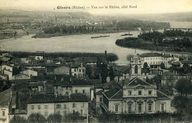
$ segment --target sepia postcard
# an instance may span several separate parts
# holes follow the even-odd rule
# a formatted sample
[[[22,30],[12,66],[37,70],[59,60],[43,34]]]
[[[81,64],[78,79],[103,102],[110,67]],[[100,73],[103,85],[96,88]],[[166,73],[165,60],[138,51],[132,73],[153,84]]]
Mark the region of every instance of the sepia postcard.
[[[192,0],[0,0],[0,123],[192,123]]]

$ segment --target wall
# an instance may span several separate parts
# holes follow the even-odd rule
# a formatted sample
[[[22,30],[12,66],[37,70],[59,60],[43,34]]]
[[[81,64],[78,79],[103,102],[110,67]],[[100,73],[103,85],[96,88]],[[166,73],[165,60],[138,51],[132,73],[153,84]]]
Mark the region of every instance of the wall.
[[[42,103],[38,104],[28,104],[27,107],[27,116],[29,116],[34,113],[38,113],[42,115],[46,118],[51,114],[54,114],[54,103]],[[32,106],[34,106],[34,109],[32,109]],[[40,109],[38,109],[38,106],[40,106]]]

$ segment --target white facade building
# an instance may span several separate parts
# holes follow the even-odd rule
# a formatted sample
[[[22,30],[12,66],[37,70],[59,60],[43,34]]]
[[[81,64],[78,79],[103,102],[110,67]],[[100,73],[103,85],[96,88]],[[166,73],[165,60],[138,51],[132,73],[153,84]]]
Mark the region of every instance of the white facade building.
[[[115,88],[110,90],[103,93],[103,108],[108,112],[114,113],[117,114],[148,114],[162,112],[172,113],[175,111],[173,107],[171,105],[171,100],[173,99],[164,93],[158,90],[157,89],[155,85],[152,85],[136,77],[129,81],[124,81],[124,84],[122,88]]]
[[[84,77],[86,74],[86,69],[82,63],[80,65],[74,66],[71,67],[71,75],[75,77],[80,78]]]
[[[64,117],[64,116],[78,112],[80,116],[86,117],[88,114],[88,100],[87,96],[80,94],[72,94],[68,96],[63,96],[45,95],[36,95],[32,97],[27,105],[27,114],[28,118],[31,114],[34,114],[38,113],[42,115],[46,118],[48,118],[49,115],[54,114],[59,114]]]

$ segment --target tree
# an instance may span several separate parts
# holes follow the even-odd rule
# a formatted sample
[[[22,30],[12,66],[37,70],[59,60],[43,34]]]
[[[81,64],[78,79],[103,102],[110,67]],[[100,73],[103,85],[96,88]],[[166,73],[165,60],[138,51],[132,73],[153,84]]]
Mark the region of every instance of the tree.
[[[65,120],[70,121],[74,121],[83,120],[85,118],[81,116],[80,116],[79,112],[74,112],[74,113],[66,115],[65,118]]]
[[[49,115],[47,119],[48,123],[61,123],[62,121],[62,116],[59,114],[53,114]]]
[[[185,64],[184,62],[183,66],[182,70],[183,68],[183,73],[186,74],[190,72],[190,67],[186,62]]]
[[[111,81],[114,80],[114,71],[112,66],[110,66],[109,71],[109,76]]]
[[[9,123],[27,123],[27,120],[25,118],[18,116],[14,116],[10,121]]]
[[[165,64],[162,62],[160,65],[161,70],[162,69],[165,69]]]
[[[46,123],[46,120],[44,116],[38,113],[33,113],[35,114],[31,114],[28,118],[28,122],[31,123]]]
[[[106,79],[108,75],[108,71],[107,64],[105,63],[103,63],[101,69],[101,78],[103,83],[107,82],[106,81]]]
[[[178,113],[182,113],[186,111],[189,100],[187,97],[181,96],[178,96],[174,97],[174,99],[172,101],[173,106],[176,108]]]
[[[146,61],[143,65],[143,72],[146,73],[144,74],[149,73],[149,67],[147,62]]]
[[[190,80],[182,78],[183,79],[179,79],[176,84],[175,87],[178,92],[182,95],[186,95],[191,94],[192,85]]]
[[[161,86],[161,75],[157,75],[153,78],[153,82],[156,83],[158,90]]]

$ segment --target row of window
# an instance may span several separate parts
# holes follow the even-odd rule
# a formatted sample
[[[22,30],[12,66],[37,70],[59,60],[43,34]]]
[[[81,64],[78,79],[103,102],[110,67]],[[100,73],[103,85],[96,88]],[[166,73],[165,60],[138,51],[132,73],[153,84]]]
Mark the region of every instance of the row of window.
[[[75,67],[74,72],[79,72],[77,71],[81,72],[85,72],[85,69],[76,69]]]
[[[162,60],[164,58],[160,57],[145,57],[144,59],[148,60],[152,60],[157,59]]]
[[[131,113],[132,111],[132,104],[130,102],[128,105],[128,113]],[[142,104],[140,102],[138,105],[138,111],[139,113],[142,112]],[[148,103],[148,112],[152,112],[152,103]],[[119,105],[117,104],[115,104],[115,112],[118,112],[119,110]]]
[[[48,109],[48,105],[37,105],[37,109],[40,109],[38,110],[43,109]],[[34,110],[35,109],[35,105],[31,105],[31,109]]]
[[[75,93],[78,94],[76,93],[80,93],[82,92],[79,92],[76,88]],[[65,95],[69,95],[69,92],[67,91],[66,90]],[[82,93],[84,94],[85,94],[85,90],[83,88]],[[58,90],[56,93],[59,94]]]
[[[58,109],[62,108],[62,105],[60,104],[56,104],[56,108]],[[75,103],[73,103],[72,106],[74,108],[78,105]],[[64,105],[63,103],[63,108],[66,109],[67,108],[65,103]],[[83,102],[82,107],[84,107],[84,103]]]
[[[138,92],[138,95],[142,95],[142,91],[140,89]],[[148,92],[148,95],[152,95],[152,91],[150,89]],[[128,93],[128,95],[132,95],[132,91],[129,90]]]
[[[48,105],[37,105],[37,109],[40,109],[38,110],[43,109],[48,109]],[[62,104],[56,104],[56,108],[58,109],[62,108]],[[31,109],[34,110],[35,109],[35,105],[31,105]],[[72,106],[74,108],[77,106],[76,103],[73,103]],[[63,108],[66,109],[67,108],[66,104],[63,104]],[[84,106],[84,102],[82,106],[83,108]]]

